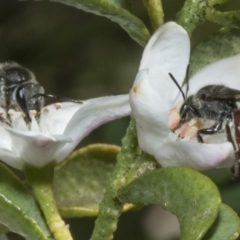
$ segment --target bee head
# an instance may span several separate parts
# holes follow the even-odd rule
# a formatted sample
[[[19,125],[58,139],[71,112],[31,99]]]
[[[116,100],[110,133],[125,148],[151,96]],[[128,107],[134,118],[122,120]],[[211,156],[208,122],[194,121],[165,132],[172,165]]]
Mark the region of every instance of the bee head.
[[[10,68],[5,70],[4,74],[0,77],[5,81],[6,84],[16,84],[21,83],[27,81],[28,81],[32,78],[31,77],[28,71],[23,68],[15,67],[14,68]]]
[[[0,80],[1,84],[4,84],[7,89],[12,87],[18,84],[25,83],[25,82],[34,81],[35,83],[35,78],[32,72],[27,69],[22,67],[16,63],[15,62],[7,63],[9,62],[1,64],[0,65]]]
[[[13,96],[17,104],[24,113],[28,121],[29,120],[30,121],[29,111],[32,110],[36,110],[36,112],[40,112],[40,111],[44,105],[45,101],[45,99],[41,96],[37,96],[37,94],[42,93],[44,93],[44,91],[43,87],[35,83],[27,83],[18,87],[13,93],[14,96]]]
[[[180,109],[180,114],[181,118],[180,123],[184,123],[189,121],[193,118],[197,117],[201,117],[195,105],[194,98],[194,96],[191,96],[187,98],[187,99],[183,104]]]

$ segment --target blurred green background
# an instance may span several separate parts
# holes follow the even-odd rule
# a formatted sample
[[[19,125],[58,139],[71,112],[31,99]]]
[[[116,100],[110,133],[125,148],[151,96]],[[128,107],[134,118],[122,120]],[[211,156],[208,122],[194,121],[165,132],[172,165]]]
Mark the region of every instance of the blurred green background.
[[[0,62],[15,61],[33,71],[46,92],[75,99],[87,99],[107,95],[124,94],[129,92],[137,71],[143,49],[129,37],[127,33],[116,24],[105,18],[81,11],[75,8],[52,2],[41,2],[25,1],[19,2],[11,0],[0,0]],[[134,239],[143,240],[164,240],[177,239],[178,229],[176,221],[169,217],[157,207],[153,206],[137,212],[124,213],[120,218],[119,227],[115,235],[115,240],[130,240]],[[96,143],[100,142],[120,145],[121,141],[129,122],[129,118],[125,118],[107,124],[97,129],[81,142],[80,146],[84,146],[90,143]],[[218,183],[222,191],[223,201],[227,203],[240,213],[239,194],[240,184],[239,180],[232,180],[228,170],[216,170],[208,174]],[[95,218],[84,218],[68,220],[75,239],[86,240],[90,238]],[[181,8],[184,1],[164,0],[163,5],[165,13],[165,21],[174,20],[176,14]],[[210,23],[206,23],[198,28],[193,37],[193,46],[210,34],[220,27]],[[134,13],[142,19],[152,32],[147,13],[141,1],[135,0],[132,4]],[[236,0],[221,8],[230,10],[240,6],[240,1]],[[9,234],[11,239],[23,239],[13,234]],[[164,231],[170,231],[169,237],[162,235]]]

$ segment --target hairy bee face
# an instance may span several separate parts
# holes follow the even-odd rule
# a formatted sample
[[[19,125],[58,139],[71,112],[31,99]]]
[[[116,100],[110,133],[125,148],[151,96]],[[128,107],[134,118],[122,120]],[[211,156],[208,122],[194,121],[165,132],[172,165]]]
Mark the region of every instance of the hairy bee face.
[[[187,122],[196,117],[202,117],[199,114],[198,107],[199,109],[199,104],[197,100],[196,101],[195,96],[190,96],[183,104],[180,109],[180,115],[181,117],[180,124]]]
[[[4,63],[0,65],[0,107],[6,110],[6,113],[11,109],[22,112],[24,115],[27,121],[31,121],[28,111],[35,110],[39,112],[44,105],[45,99],[41,96],[36,94],[44,94],[44,88],[38,84],[34,75],[31,71],[27,69],[22,67],[16,63]]]

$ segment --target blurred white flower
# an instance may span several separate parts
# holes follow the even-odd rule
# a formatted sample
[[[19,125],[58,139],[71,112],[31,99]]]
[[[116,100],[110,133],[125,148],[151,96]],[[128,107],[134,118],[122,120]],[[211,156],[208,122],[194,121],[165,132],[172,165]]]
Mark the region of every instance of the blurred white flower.
[[[42,167],[52,161],[59,162],[69,155],[81,140],[93,130],[99,126],[107,122],[130,114],[130,109],[128,95],[121,95],[117,96],[111,96],[92,99],[82,102],[82,104],[68,102],[53,104],[42,108],[40,118],[36,120],[34,111],[30,112],[31,120],[31,124],[26,124],[23,118],[23,114],[9,109],[10,125],[4,109],[0,109],[0,132],[1,136],[0,141],[0,159],[4,162],[15,168],[21,169],[26,163],[38,167]]]
[[[179,25],[173,22],[170,22],[165,24],[156,31],[145,48],[137,75],[133,86],[130,92],[130,103],[133,114],[136,120],[139,145],[146,152],[154,156],[163,167],[173,165],[177,165],[188,166],[200,170],[204,170],[221,167],[232,167],[234,160],[234,154],[232,144],[226,141],[225,134],[220,143],[215,143],[215,140],[207,144],[200,143],[189,138],[179,139],[170,129],[175,123],[179,121],[179,116],[176,110],[179,106],[179,100],[183,101],[179,90],[170,77],[169,72],[173,75],[181,86],[183,83],[189,61],[190,49],[190,41],[187,32]],[[195,93],[204,86],[211,84],[224,84],[231,88],[240,89],[240,54],[235,56],[223,59],[207,66],[189,80],[189,92],[188,96]],[[215,135],[210,137],[214,139]]]

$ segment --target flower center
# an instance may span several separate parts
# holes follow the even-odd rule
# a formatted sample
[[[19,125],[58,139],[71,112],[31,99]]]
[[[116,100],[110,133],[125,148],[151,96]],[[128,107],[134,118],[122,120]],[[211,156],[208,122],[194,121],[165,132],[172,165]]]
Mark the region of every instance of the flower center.
[[[216,124],[216,122],[212,120],[199,118],[196,117],[191,119],[191,120],[181,125],[179,125],[179,123],[181,119],[180,113],[180,109],[183,103],[184,102],[179,102],[176,106],[171,109],[170,110],[168,114],[169,120],[169,127],[173,132],[176,138],[176,140],[190,140],[197,141],[197,136],[198,130],[205,128],[210,128]],[[223,128],[216,133],[211,135],[204,134],[200,135],[204,138],[204,143],[213,143],[222,142],[226,141],[226,136],[225,129]]]

